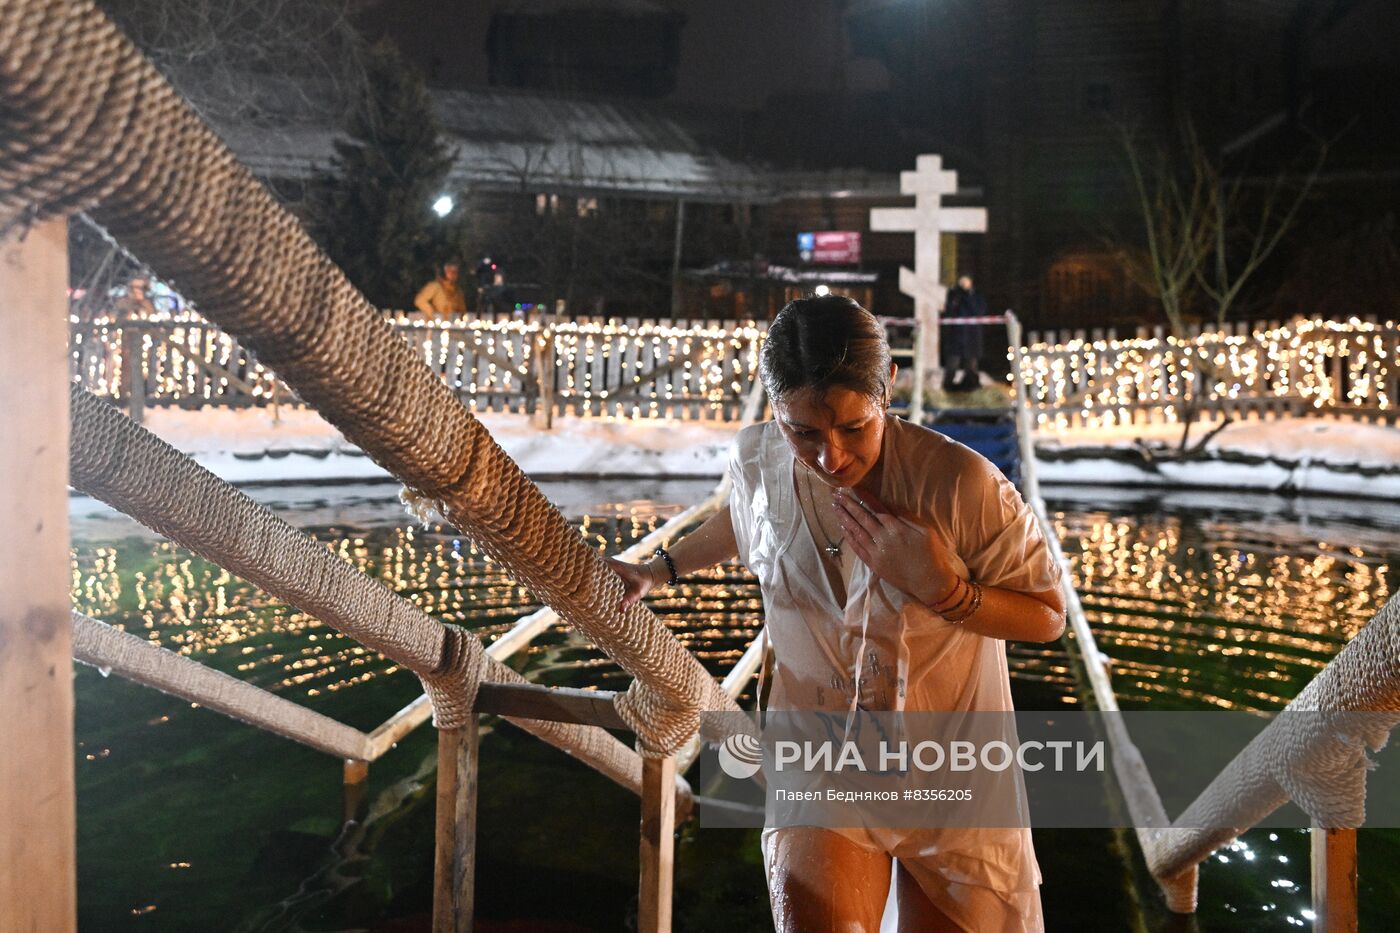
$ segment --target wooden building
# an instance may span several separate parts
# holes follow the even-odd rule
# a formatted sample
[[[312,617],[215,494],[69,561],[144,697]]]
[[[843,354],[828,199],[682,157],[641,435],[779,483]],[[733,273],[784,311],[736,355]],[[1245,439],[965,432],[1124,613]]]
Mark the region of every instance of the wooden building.
[[[912,235],[869,232],[870,208],[912,203],[898,195],[897,174],[922,153],[939,153],[962,185],[948,203],[986,206],[987,234],[944,238],[942,279],[971,272],[994,309],[1014,308],[1029,327],[1084,328],[1162,323],[1156,301],[1128,277],[1114,249],[1141,240],[1141,222],[1120,137],[1131,130],[1145,153],[1179,141],[1179,115],[1188,114],[1210,151],[1230,154],[1229,171],[1266,173],[1279,163],[1255,158],[1263,151],[1306,145],[1295,127],[1357,106],[1323,90],[1349,85],[1354,98],[1376,74],[1393,74],[1398,65],[1382,39],[1368,57],[1354,51],[1368,40],[1364,24],[1386,20],[1387,0],[946,0],[934,3],[810,0],[810,41],[774,38],[783,60],[732,61],[732,68],[763,86],[747,99],[706,100],[705,90],[731,84],[695,84],[696,61],[715,56],[714,41],[737,7],[653,0],[495,0],[452,14],[480,35],[434,100],[459,156],[452,184],[473,196],[485,242],[523,209],[552,217],[589,216],[590,241],[629,248],[585,259],[585,268],[607,275],[580,287],[572,301],[590,313],[658,314],[679,303],[679,272],[734,261],[800,266],[796,234],[814,231],[861,232],[862,261],[844,271],[879,274],[871,300],[883,314],[910,314],[910,302],[896,290],[898,268],[912,259]],[[298,95],[274,93],[246,127],[221,128],[247,163],[288,191],[313,164],[326,162],[336,128],[268,115]],[[1370,143],[1380,135],[1367,125],[1321,191],[1342,192],[1377,245],[1385,238],[1385,207],[1368,190],[1394,190],[1393,158]],[[750,14],[756,23],[797,16],[790,2]],[[606,49],[624,33],[635,51],[624,69]],[[1316,285],[1295,291],[1298,303],[1316,302]],[[515,280],[539,276],[516,265]],[[444,34],[438,52],[460,41]],[[1383,124],[1385,108],[1365,120]]]

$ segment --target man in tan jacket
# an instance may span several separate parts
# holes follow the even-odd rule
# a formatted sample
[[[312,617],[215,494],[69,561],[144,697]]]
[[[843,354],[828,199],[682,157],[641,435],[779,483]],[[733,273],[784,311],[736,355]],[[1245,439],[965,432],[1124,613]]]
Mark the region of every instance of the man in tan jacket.
[[[449,262],[442,266],[440,275],[425,285],[417,294],[414,301],[414,307],[427,318],[447,320],[466,315],[465,298],[457,283],[460,275],[459,263]]]

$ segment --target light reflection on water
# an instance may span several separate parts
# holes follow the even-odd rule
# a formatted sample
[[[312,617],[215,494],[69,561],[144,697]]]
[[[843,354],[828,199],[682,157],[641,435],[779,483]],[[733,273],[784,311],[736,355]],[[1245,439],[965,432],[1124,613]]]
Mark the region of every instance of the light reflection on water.
[[[186,656],[220,668],[299,703],[391,676],[412,677],[387,659],[220,568],[168,542],[136,537],[108,543],[77,541],[72,552],[74,608]],[[380,519],[305,528],[360,571],[379,579],[437,619],[471,628],[488,644],[509,630],[521,616],[540,608],[529,592],[470,542],[446,527],[410,525],[400,506],[381,501]],[[725,672],[756,633],[762,610],[757,587],[738,564],[729,564],[702,572],[649,602],[680,641],[716,674]],[[556,629],[539,637],[521,653],[525,669],[542,682],[617,689],[626,687],[626,674],[576,633]],[[625,502],[590,502],[589,513],[572,518],[585,540],[603,554],[615,554],[656,529],[685,506],[634,498]]]
[[[1124,709],[1276,709],[1288,701],[1389,597],[1393,589],[1392,567],[1400,551],[1400,515],[1332,503],[1310,508],[1233,496],[1213,503],[1197,495],[1187,504],[1107,500],[1104,490],[1085,491],[1081,501],[1057,488],[1052,516]],[[74,608],[362,728],[373,728],[419,691],[415,677],[336,632],[197,557],[101,511],[75,504],[73,572]],[[537,606],[526,591],[467,542],[443,528],[412,526],[386,487],[365,487],[357,493],[331,489],[268,493],[287,516],[360,569],[381,580],[437,618],[472,628],[488,643]],[[1202,929],[1273,929],[1296,927],[1307,899],[1306,835],[1253,833],[1206,866],[1202,884]],[[757,586],[738,565],[704,572],[650,602],[653,609],[714,674],[726,671],[756,632],[762,609]],[[625,501],[600,500],[601,483],[546,488],[600,553],[615,553],[708,492],[708,482],[633,489]],[[79,799],[112,778],[88,769],[114,768],[124,743],[149,755],[153,735],[186,716],[168,707],[137,723],[121,721],[121,709],[88,712],[112,693],[109,681],[78,679]],[[536,682],[623,689],[626,675],[573,631],[553,629],[511,662]],[[1071,664],[1059,647],[1012,644],[1008,653],[1019,707],[1054,708],[1078,703]],[[1366,833],[1386,865],[1398,865],[1394,834]],[[1047,912],[1055,857],[1045,852]],[[160,806],[161,795],[146,789],[145,805]]]
[[[1100,651],[1107,656],[1116,695],[1123,709],[1274,710],[1284,707],[1392,596],[1396,583],[1393,568],[1400,557],[1400,505],[1334,499],[1289,499],[1259,494],[1180,494],[1144,500],[1131,493],[1100,489],[1056,487],[1053,519]],[[1312,926],[1309,839],[1307,830],[1253,830],[1201,865],[1198,922],[1201,930],[1289,931]],[[1400,904],[1394,869],[1400,865],[1400,830],[1365,830],[1359,834],[1361,929],[1366,929]],[[1148,891],[1152,885],[1135,854],[1139,884]]]
[[[1391,597],[1394,587],[1391,568],[1400,552],[1400,516],[1378,508],[1369,521],[1360,521],[1355,504],[1346,516],[1321,518],[1297,512],[1297,506],[1267,516],[1249,509],[1264,504],[1239,494],[1227,501],[1193,500],[1186,506],[1124,503],[1120,508],[1087,508],[1062,500],[1054,519],[1061,544],[1071,560],[1074,581],[1102,652],[1109,657],[1117,699],[1125,709],[1226,709],[1269,710],[1282,708]]]

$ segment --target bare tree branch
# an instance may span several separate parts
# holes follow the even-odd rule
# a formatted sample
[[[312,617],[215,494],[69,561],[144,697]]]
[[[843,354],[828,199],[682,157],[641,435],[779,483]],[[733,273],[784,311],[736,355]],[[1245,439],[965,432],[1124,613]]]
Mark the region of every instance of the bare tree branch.
[[[1187,338],[1186,313],[1197,302],[1209,305],[1215,325],[1223,328],[1228,313],[1248,283],[1264,265],[1293,226],[1318,177],[1329,148],[1320,142],[1313,162],[1296,191],[1289,189],[1287,170],[1278,172],[1260,196],[1249,191],[1243,174],[1226,178],[1217,159],[1207,152],[1188,116],[1179,122],[1179,144],[1174,148],[1161,147],[1145,156],[1133,133],[1125,128],[1119,133],[1136,194],[1146,248],[1139,250],[1114,241],[1108,244],[1130,276],[1159,300],[1175,337]],[[1202,403],[1214,393],[1218,375],[1213,361],[1204,354],[1192,359],[1193,380],[1183,380],[1178,413],[1183,429],[1176,456],[1184,458],[1197,454],[1225,426],[1221,424],[1193,447],[1189,446],[1191,428],[1199,416]]]

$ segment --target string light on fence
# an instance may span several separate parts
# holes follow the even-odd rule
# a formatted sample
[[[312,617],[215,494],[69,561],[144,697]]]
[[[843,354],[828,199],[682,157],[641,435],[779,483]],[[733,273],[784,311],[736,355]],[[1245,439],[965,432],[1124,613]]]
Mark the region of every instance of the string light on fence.
[[[519,378],[520,411],[535,362],[551,360],[565,391],[555,401],[566,406],[570,397],[611,399],[618,395],[613,380],[628,385],[633,418],[656,418],[680,404],[682,413],[695,403],[707,403],[700,411],[721,411],[727,401],[735,404],[756,378],[759,349],[766,330],[752,321],[725,325],[689,325],[556,320],[547,327],[532,321],[431,321],[403,317],[392,323],[436,373],[477,407],[511,406],[506,397]],[[237,343],[190,312],[183,312],[132,323],[102,319],[74,325],[71,366],[75,381],[106,397],[124,397],[130,384],[126,349],[137,350],[146,404],[159,405],[197,398],[216,403],[244,397],[260,400],[271,397],[276,379]]]
[[[1079,338],[1055,345],[1035,341],[1022,355],[1019,375],[1037,409],[1037,424],[1102,426],[1156,414],[1168,422],[1177,420],[1179,407],[1205,386],[1207,390],[1197,401],[1208,409],[1246,413],[1252,409],[1304,405],[1314,410],[1342,409],[1390,412],[1394,405],[1396,325],[1374,324],[1352,319],[1344,322],[1317,320],[1253,331],[1249,336],[1210,332],[1198,336],[1087,341]],[[1205,381],[1201,363],[1209,363],[1212,378]]]

